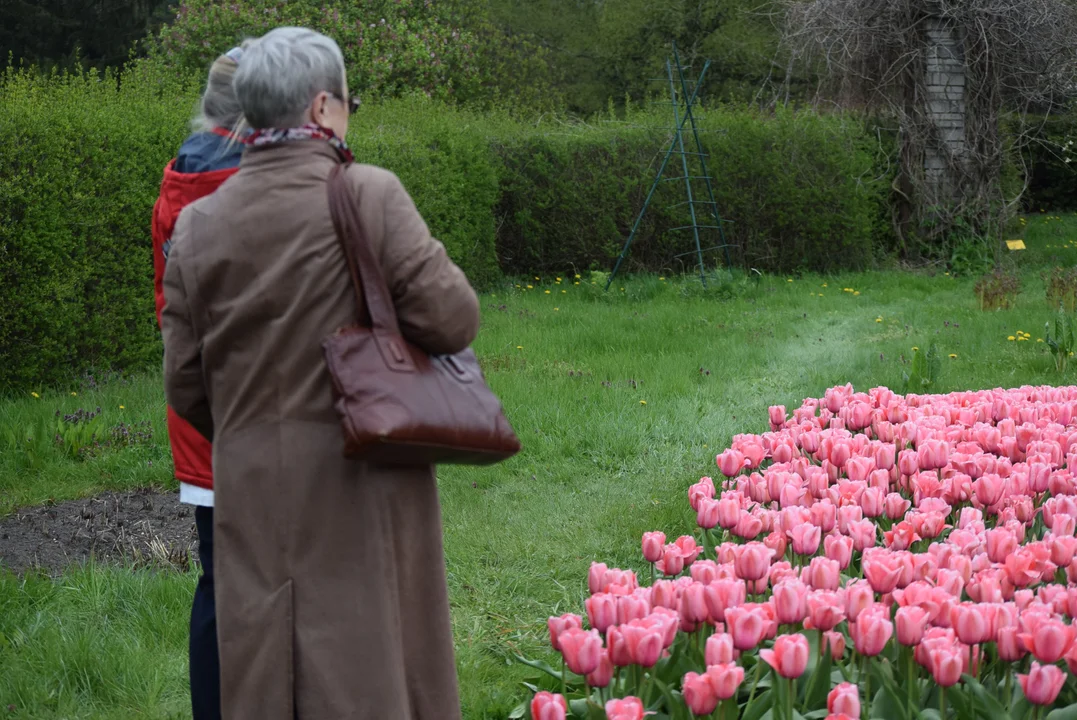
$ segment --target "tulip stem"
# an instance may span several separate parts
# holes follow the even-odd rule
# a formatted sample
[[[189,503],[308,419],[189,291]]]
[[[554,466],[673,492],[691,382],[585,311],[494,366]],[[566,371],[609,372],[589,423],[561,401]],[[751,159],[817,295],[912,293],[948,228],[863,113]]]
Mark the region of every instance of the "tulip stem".
[[[1012,700],[1012,682],[1013,672],[1008,671],[1006,672],[1005,687],[1005,706],[1007,707],[1011,706]]]
[[[915,700],[918,683],[918,679],[915,664],[914,653],[911,648],[906,648],[908,672],[907,676],[908,692],[907,718],[911,719],[913,717]]]
[[[761,658],[757,658],[755,678],[754,677],[747,704],[745,706],[746,708],[750,707],[754,698],[759,680],[760,680],[761,673],[764,662]]]
[[[786,700],[787,710],[787,716],[788,720],[794,720],[793,708],[794,686],[795,680],[791,677],[788,681],[788,691]]]
[[[946,699],[946,687],[940,685],[940,719],[945,720],[947,716]]]

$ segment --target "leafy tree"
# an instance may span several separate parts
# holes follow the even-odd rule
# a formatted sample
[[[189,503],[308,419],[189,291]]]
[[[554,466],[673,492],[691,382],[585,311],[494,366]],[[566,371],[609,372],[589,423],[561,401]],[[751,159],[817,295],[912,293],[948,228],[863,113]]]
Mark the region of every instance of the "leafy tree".
[[[471,104],[535,108],[553,107],[558,103],[548,81],[550,75],[545,52],[525,36],[506,33],[489,21],[483,0],[371,0],[361,3],[329,0],[246,0],[240,3],[217,0],[183,0],[172,23],[163,28],[153,43],[153,53],[180,67],[203,70],[215,56],[243,38],[257,36],[283,24],[310,27],[333,37],[340,44],[347,64],[351,89],[371,100],[419,93],[442,100]]]

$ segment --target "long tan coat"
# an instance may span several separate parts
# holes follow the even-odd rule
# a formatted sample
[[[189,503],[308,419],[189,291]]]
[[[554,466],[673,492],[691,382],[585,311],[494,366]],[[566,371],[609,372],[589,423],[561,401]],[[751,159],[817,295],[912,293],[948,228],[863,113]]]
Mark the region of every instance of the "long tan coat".
[[[212,441],[215,482],[215,568],[223,711],[225,720],[408,720],[452,720],[460,717],[435,473],[433,467],[387,468],[346,459],[321,346],[323,338],[359,317],[349,277],[328,210],[327,177],[339,158],[328,144],[314,140],[246,151],[239,172],[212,195],[189,206],[178,219],[164,281],[166,304],[163,314],[166,396],[177,412]],[[404,333],[419,346],[433,353],[460,351],[475,338],[479,321],[477,295],[428,230],[398,178],[383,169],[355,165],[347,175],[360,204],[365,235],[379,256]]]

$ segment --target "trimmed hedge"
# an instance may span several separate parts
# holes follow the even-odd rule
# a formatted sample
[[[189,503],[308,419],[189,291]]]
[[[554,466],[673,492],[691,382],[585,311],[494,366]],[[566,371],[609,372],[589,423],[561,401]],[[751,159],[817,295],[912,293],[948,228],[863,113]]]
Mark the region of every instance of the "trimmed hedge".
[[[716,201],[734,263],[776,272],[864,267],[872,258],[871,241],[882,188],[873,179],[872,157],[861,126],[839,117],[783,111],[769,116],[749,109],[715,109],[699,113],[701,134]],[[563,271],[567,266],[607,269],[618,256],[668,147],[668,131],[655,131],[669,121],[661,116],[634,114],[624,123],[610,122],[575,127],[564,131],[512,135],[495,144],[503,165],[498,248],[502,269],[508,272]],[[691,223],[688,207],[679,154],[673,156],[645,217],[630,254],[630,268],[674,271],[695,266],[693,232],[681,228]],[[700,238],[704,249],[722,244],[717,231],[703,230]],[[715,225],[709,204],[696,204],[700,225]],[[697,201],[705,199],[703,181],[695,180],[692,187]],[[720,250],[704,254],[708,263],[725,262]],[[692,163],[688,173],[698,176],[702,169]]]
[[[55,75],[45,78],[11,68],[0,76],[0,134],[6,151],[0,157],[0,357],[0,391],[67,382],[84,371],[137,368],[160,361],[160,343],[153,314],[150,218],[162,170],[186,134],[200,84],[145,62],[121,76]],[[666,145],[668,117],[634,113],[621,122],[523,124],[498,115],[477,115],[420,98],[401,100],[368,108],[354,118],[348,139],[359,161],[386,166],[400,176],[432,229],[478,288],[490,287],[503,274],[610,268],[643,202]],[[871,155],[859,123],[810,113],[766,115],[739,109],[712,109],[699,114],[720,209],[735,263],[772,271],[842,269],[870,264],[881,194],[872,177]],[[628,269],[675,270],[691,266],[692,234],[671,229],[688,223],[682,183],[663,182],[631,252]],[[717,263],[722,256],[709,252],[707,261]],[[713,231],[703,242],[719,244]]]

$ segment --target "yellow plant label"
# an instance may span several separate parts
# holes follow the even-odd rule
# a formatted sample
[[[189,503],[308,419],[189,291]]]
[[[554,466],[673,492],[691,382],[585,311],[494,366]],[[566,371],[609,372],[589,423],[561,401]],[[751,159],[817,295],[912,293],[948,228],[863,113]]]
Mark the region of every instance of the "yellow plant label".
[[[1014,251],[1027,249],[1023,240],[1018,239],[1016,240],[1007,240],[1006,244],[1009,250]]]

